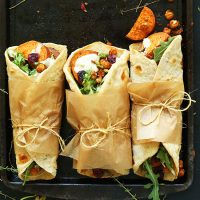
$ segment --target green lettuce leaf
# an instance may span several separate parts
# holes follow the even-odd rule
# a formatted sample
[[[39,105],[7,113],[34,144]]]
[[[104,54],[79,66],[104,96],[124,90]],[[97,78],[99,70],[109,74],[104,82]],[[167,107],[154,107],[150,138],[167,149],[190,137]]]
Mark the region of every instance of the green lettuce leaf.
[[[162,56],[168,47],[174,39],[174,37],[170,37],[167,42],[161,42],[159,47],[157,47],[154,51],[154,59],[157,63],[158,62],[160,61]]]
[[[14,59],[13,62],[15,64],[23,71],[29,75],[30,76],[34,75],[36,72],[36,70],[34,69],[30,69],[28,64],[27,64],[25,59],[22,53],[15,52],[17,53],[11,55],[15,56],[12,58]]]
[[[91,78],[91,72],[86,72],[84,75],[82,85],[84,86],[80,89],[82,93],[83,94],[93,94],[97,92],[97,85],[96,81]]]

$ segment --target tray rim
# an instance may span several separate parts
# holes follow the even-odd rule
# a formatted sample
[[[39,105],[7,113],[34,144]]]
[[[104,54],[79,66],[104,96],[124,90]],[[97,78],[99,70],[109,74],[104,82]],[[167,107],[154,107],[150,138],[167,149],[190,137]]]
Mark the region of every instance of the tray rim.
[[[104,195],[108,194],[110,189],[120,192],[120,186],[117,184],[67,184],[68,183],[58,184],[38,183],[30,182],[24,187],[18,182],[12,182],[8,180],[7,173],[4,171],[0,172],[4,184],[9,188],[25,192],[33,193],[37,193],[40,195],[45,194],[50,197],[64,198],[63,196],[70,192],[71,189],[75,189],[78,193],[79,189],[83,190],[87,197],[81,199],[87,199],[88,192],[90,193],[89,189],[99,191],[105,191]],[[186,190],[192,185],[194,173],[194,159],[193,157],[194,141],[193,137],[194,131],[193,108],[190,108],[190,110],[188,113],[188,123],[193,124],[188,129],[188,134],[187,138],[189,147],[187,148],[188,158],[188,174],[186,180],[183,184],[166,184],[165,186],[161,186],[161,195],[169,194]],[[8,1],[4,0],[0,0],[0,21],[2,25],[2,29],[0,33],[0,46],[3,50],[7,48],[7,29]],[[193,22],[193,0],[185,1],[185,6],[187,11],[186,20],[186,32],[185,36],[193,41],[193,28],[191,31],[191,26]],[[189,87],[188,89],[192,90],[193,88],[193,43],[186,49],[186,53],[190,55],[192,59],[187,60],[187,64],[191,67],[191,71],[187,75],[187,79],[190,83]],[[7,157],[7,153],[1,144],[0,151],[0,158],[1,164],[5,164],[5,158]],[[65,190],[62,197],[51,194],[53,190],[57,186]],[[3,123],[3,127],[0,131],[1,134],[0,137],[1,142],[6,142],[5,129],[5,124]],[[139,189],[143,188],[144,184],[124,184],[128,187],[134,189],[138,188]],[[45,191],[48,186],[49,188],[49,192],[47,195]],[[0,98],[3,99],[3,105],[5,104],[6,98]],[[128,195],[123,191],[124,195],[124,199]],[[0,61],[1,64],[4,65],[4,61]],[[38,190],[39,187],[42,190]],[[166,187],[168,191],[166,193]],[[69,197],[73,200],[74,198]],[[175,189],[173,188],[178,187]]]

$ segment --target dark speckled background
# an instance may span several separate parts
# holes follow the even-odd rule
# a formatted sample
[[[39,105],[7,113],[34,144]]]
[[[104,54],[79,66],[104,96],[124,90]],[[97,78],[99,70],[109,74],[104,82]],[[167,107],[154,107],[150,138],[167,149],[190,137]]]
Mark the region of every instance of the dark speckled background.
[[[45,42],[52,41],[50,42],[67,44],[70,52],[77,48],[97,40],[103,41],[107,39],[113,43],[121,47],[127,48],[130,42],[123,37],[132,25],[135,17],[138,13],[131,12],[123,15],[119,14],[120,10],[132,7],[136,1],[132,0],[111,1],[101,0],[97,1],[89,0],[88,13],[85,13],[80,10],[80,1],[76,0],[29,0],[14,10],[10,11],[7,22],[10,23],[7,44],[9,46],[16,45],[28,40],[33,39]],[[197,153],[200,153],[200,135],[198,131],[200,127],[200,115],[199,117],[200,106],[197,102],[194,109],[196,114],[194,124],[195,127],[194,138],[196,154],[194,180],[193,185],[186,191],[180,193],[169,195],[166,199],[175,200],[186,200],[190,199],[195,200],[199,200],[200,193],[199,189],[200,181],[200,158]],[[200,19],[200,13],[197,8],[200,1],[194,0],[194,59],[194,89],[200,88],[200,75],[199,71],[200,61],[199,57],[200,45],[199,29]],[[162,0],[163,6],[156,9],[156,5],[151,6],[155,11],[158,18],[158,22],[162,21],[160,14],[170,6],[172,7],[176,5],[175,9],[179,8],[176,14],[181,18],[181,3],[173,4],[168,5],[167,0]],[[0,186],[0,190],[18,200],[20,197],[28,195],[6,188],[2,183]],[[200,97],[197,92],[193,92],[197,101]],[[100,193],[96,194],[94,189],[94,198],[99,194],[98,199],[102,199]],[[113,196],[113,200],[117,198],[115,192],[109,196]],[[14,5],[16,1],[9,1],[10,5]],[[72,26],[68,27],[69,23],[74,25]],[[0,200],[5,198],[0,196]],[[71,176],[73,177],[74,173],[72,172]],[[93,199],[91,196],[87,199]],[[133,21],[129,19],[133,17]],[[161,29],[159,25],[157,29]]]

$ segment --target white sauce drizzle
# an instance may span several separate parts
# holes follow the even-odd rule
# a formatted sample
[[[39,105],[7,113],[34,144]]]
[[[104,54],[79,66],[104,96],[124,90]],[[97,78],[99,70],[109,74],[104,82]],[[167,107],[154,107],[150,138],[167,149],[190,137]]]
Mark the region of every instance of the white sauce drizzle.
[[[84,56],[83,56],[77,59],[77,61],[76,61],[74,70],[77,74],[80,71],[93,71],[97,72],[98,70],[98,69],[95,63],[93,63],[93,61],[98,62],[99,60],[99,56],[96,54],[89,54]]]
[[[53,63],[54,65],[55,59],[51,58],[47,58],[46,60],[39,62],[45,65],[46,67],[50,67]]]

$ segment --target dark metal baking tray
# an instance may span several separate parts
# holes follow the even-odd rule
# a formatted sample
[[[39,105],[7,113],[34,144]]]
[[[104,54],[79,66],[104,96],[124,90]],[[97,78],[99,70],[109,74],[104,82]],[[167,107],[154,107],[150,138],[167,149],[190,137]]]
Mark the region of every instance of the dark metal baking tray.
[[[19,1],[14,1],[0,0],[0,7],[0,88],[5,88],[7,91],[7,82],[6,67],[3,54],[5,50],[8,46],[17,45],[26,41],[33,39],[43,42],[53,42],[67,45],[70,52],[80,47],[95,41],[99,41],[109,40],[115,45],[126,49],[131,42],[124,37],[132,26],[139,12],[133,11],[121,14],[122,9],[129,9],[135,7],[140,1],[118,0],[114,1],[100,0],[87,0],[88,4],[87,8],[88,12],[84,13],[80,8],[81,1],[77,0],[56,0],[52,1],[46,0],[28,0],[13,10],[9,10],[10,6],[15,4]],[[56,178],[51,181],[40,181],[28,183],[23,187],[21,182],[16,175],[8,172],[1,172],[2,179],[7,186],[11,188],[32,193],[43,194],[54,198],[91,200],[98,199],[131,199],[128,195],[116,182],[111,179],[103,180],[87,178],[79,175],[72,168],[72,164],[71,159],[60,157],[58,161],[58,173]],[[157,20],[157,30],[162,30],[163,26],[167,24],[163,16],[164,11],[169,8],[174,10],[178,19],[182,21],[184,31],[183,35],[184,71],[184,78],[186,90],[190,92],[193,91],[193,42],[192,19],[192,0],[186,1],[182,0],[178,0],[170,4],[165,0],[160,0],[160,2],[149,6],[156,12]],[[181,155],[184,161],[186,173],[184,177],[172,183],[166,182],[161,187],[161,194],[164,195],[185,190],[190,186],[193,180],[193,109],[191,108],[184,115],[184,123],[187,124],[187,128],[183,129],[183,143]],[[12,132],[9,109],[8,95],[4,94],[0,94],[0,137],[1,141],[0,150],[1,165],[5,166],[10,165],[9,152],[12,139]],[[118,178],[124,185],[129,188],[140,197],[146,198],[149,191],[143,188],[144,184],[149,180],[138,177],[131,173],[130,175]],[[62,137],[66,138],[74,132],[67,123],[65,119],[65,102],[63,108],[63,117],[61,133]],[[11,162],[14,163],[14,156],[11,155]]]

